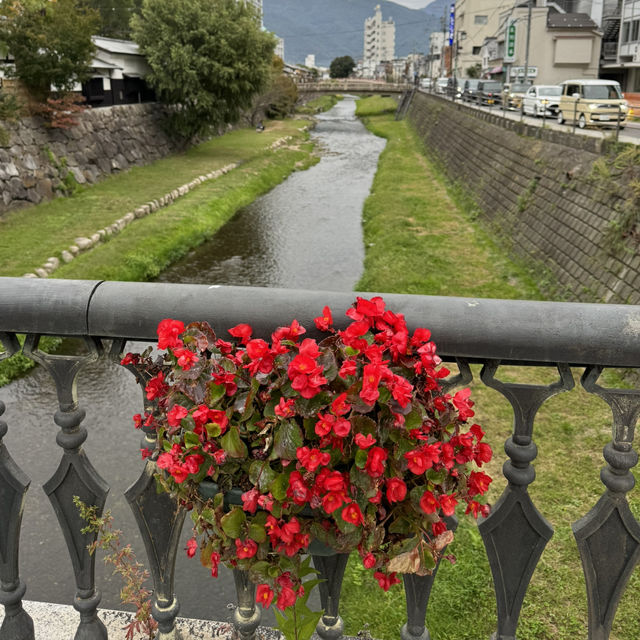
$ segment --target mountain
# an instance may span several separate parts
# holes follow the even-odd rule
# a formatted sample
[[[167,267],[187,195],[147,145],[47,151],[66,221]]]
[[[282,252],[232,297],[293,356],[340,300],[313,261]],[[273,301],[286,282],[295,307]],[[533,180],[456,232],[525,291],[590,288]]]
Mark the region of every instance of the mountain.
[[[442,29],[442,19],[452,0],[434,0],[422,9],[410,9],[390,1],[379,0],[263,0],[264,26],[284,40],[285,61],[295,64],[303,64],[308,54],[316,54],[316,65],[328,67],[334,57],[350,55],[355,61],[363,57],[365,19],[374,15],[376,5],[380,4],[384,21],[392,17],[395,24],[395,57],[403,57],[412,52],[426,53],[428,49],[429,35],[433,31]]]

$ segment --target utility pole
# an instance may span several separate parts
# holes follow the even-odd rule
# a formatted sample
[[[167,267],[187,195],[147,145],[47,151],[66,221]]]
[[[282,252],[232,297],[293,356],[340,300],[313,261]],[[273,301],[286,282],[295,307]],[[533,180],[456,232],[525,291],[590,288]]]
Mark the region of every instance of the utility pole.
[[[443,34],[441,49],[441,76],[445,76],[446,67],[445,64],[445,43],[447,32],[447,28],[448,20],[447,22],[448,12],[448,4],[444,9],[444,14],[442,20],[442,36]]]
[[[526,43],[525,61],[524,70],[524,84],[528,83],[529,52],[530,46],[531,25],[532,13],[532,6],[533,0],[528,0],[527,24]]]

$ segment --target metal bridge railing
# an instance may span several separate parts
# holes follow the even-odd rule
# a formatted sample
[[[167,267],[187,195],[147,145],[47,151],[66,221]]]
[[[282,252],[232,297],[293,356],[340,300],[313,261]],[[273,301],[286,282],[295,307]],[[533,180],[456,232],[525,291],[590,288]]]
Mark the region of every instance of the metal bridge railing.
[[[618,602],[640,555],[640,526],[629,509],[627,494],[635,486],[631,470],[639,459],[633,448],[634,426],[640,411],[640,390],[602,388],[597,380],[605,367],[640,368],[640,306],[539,302],[384,294],[390,308],[405,315],[410,330],[421,325],[430,328],[441,358],[458,363],[459,373],[452,383],[465,385],[472,379],[470,364],[482,364],[481,380],[507,398],[513,409],[513,432],[504,445],[507,456],[503,469],[508,485],[488,516],[479,526],[493,575],[498,613],[496,640],[513,640],[526,589],[553,529],[533,503],[527,489],[536,477],[531,463],[537,456],[533,427],[537,411],[549,397],[574,387],[571,367],[584,367],[582,386],[608,403],[612,411],[612,438],[603,451],[606,464],[600,473],[604,491],[596,505],[572,526],[585,573],[589,614],[589,639],[608,639]],[[79,494],[85,503],[104,506],[108,486],[91,464],[81,446],[88,436],[74,386],[81,365],[104,357],[118,361],[127,340],[155,341],[157,322],[168,316],[186,321],[208,320],[219,332],[242,321],[253,325],[256,337],[268,337],[275,327],[289,324],[293,317],[309,329],[325,304],[331,306],[335,318],[341,318],[357,294],[329,292],[194,285],[0,278],[0,338],[7,356],[21,349],[16,335],[27,334],[21,351],[43,365],[53,377],[59,397],[54,419],[60,430],[56,441],[62,450],[60,467],[43,487],[54,507],[71,556],[77,589],[73,605],[81,613],[77,639],[104,640],[107,634],[96,614],[100,599],[95,586],[94,565],[86,549],[87,540],[78,533],[78,515],[70,497]],[[172,637],[178,606],[173,587],[175,558],[183,516],[167,504],[168,494],[156,494],[149,465],[126,493],[141,529],[154,582],[153,611],[159,623],[159,639]],[[34,627],[21,605],[26,586],[19,574],[18,542],[29,480],[2,442],[9,426],[0,420],[0,603],[5,606],[5,621],[0,631],[0,640],[32,640]],[[407,622],[402,631],[403,640],[428,639],[424,616],[434,576],[406,576]],[[497,378],[498,365],[556,367],[558,380],[548,386],[505,382]],[[37,350],[41,335],[83,338],[90,347],[87,355],[55,356]],[[236,619],[242,638],[252,638],[259,619],[247,594],[247,581],[239,574],[236,581],[240,603]],[[318,629],[322,639],[336,638],[338,612],[329,609]],[[153,538],[144,534],[148,518],[165,517],[166,528]],[[324,591],[335,594],[334,585]]]

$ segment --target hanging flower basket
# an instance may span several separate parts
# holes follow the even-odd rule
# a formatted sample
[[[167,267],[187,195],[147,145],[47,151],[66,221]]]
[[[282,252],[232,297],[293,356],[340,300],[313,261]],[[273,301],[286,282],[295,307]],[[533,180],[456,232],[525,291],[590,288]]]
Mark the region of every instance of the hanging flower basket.
[[[314,325],[327,336],[320,341],[305,337],[306,330],[295,321],[274,331],[270,342],[254,337],[251,326],[242,323],[228,330],[234,341],[219,338],[207,323],[163,319],[158,328],[158,348],[165,353],[154,359],[150,348],[144,354],[127,354],[122,363],[134,365],[152,376],[146,387],[147,398],[155,403],[155,412],[134,418],[137,426],[146,425],[157,433],[157,449],[151,454],[159,467],[158,483],[190,510],[195,532],[187,547],[188,556],[197,555],[216,577],[219,563],[246,571],[257,586],[257,601],[266,608],[272,604],[286,613],[299,599],[308,597],[302,578],[310,571],[302,558],[316,541],[340,554],[356,550],[383,590],[400,581],[398,573],[430,574],[453,537],[443,518],[453,515],[458,504],[474,517],[489,513],[482,499],[492,479],[479,469],[493,455],[480,426],[469,421],[474,414],[468,388],[449,396],[439,384],[450,373],[442,364],[428,330],[420,327],[410,335],[403,316],[387,309],[381,297],[369,299],[358,298],[347,314],[351,321],[345,330],[334,330],[331,310],[326,306]]]

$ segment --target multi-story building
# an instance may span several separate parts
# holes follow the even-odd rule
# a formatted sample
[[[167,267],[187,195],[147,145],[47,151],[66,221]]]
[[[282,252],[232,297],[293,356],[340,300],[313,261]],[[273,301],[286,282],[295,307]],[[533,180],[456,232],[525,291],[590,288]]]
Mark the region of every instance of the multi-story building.
[[[501,29],[500,14],[514,6],[513,0],[455,0],[455,23],[452,63],[457,68],[459,76],[465,77],[469,68],[482,63],[482,48],[486,39],[497,37]]]
[[[527,81],[542,84],[556,84],[571,78],[598,78],[602,31],[588,13],[563,13],[556,4],[545,5],[545,0],[533,0],[530,10],[526,4],[511,8],[500,15],[502,27],[497,37],[487,39],[484,48],[483,73],[504,82],[525,81],[525,68]],[[511,55],[506,51],[507,25],[512,25]],[[527,51],[527,31],[529,46]]]
[[[391,18],[385,21],[383,20],[380,5],[375,6],[375,15],[366,19],[364,27],[364,45],[363,70],[365,75],[373,75],[374,71],[379,64],[384,61],[392,61],[395,57],[395,24]]]
[[[244,0],[246,1],[253,5],[256,9],[257,10],[260,17],[261,27],[263,24],[263,0]]]
[[[619,81],[624,92],[640,94],[640,0],[621,0],[617,5],[617,13],[610,14],[609,19],[604,21],[603,28],[604,32],[601,71],[601,77]]]
[[[284,39],[276,36],[277,40],[277,43],[274,52],[274,54],[284,61],[285,49]]]

